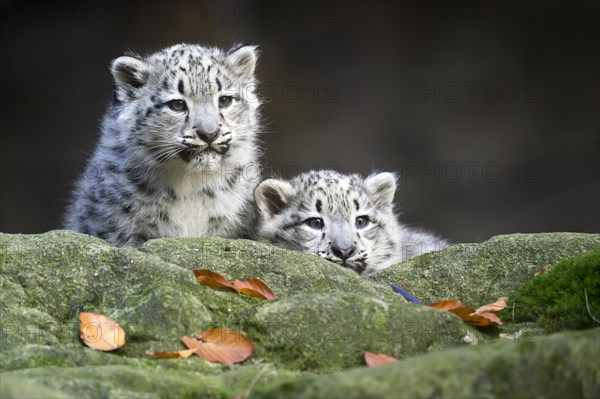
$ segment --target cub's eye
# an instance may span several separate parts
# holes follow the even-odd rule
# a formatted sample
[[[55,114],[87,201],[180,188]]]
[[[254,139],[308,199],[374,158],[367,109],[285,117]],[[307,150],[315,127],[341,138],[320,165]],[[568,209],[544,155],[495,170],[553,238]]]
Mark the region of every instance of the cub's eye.
[[[219,107],[222,108],[226,108],[230,106],[232,104],[233,98],[232,96],[220,96],[218,101],[219,103]]]
[[[187,110],[187,106],[184,100],[172,100],[168,102],[167,103],[168,107],[175,112],[183,112]]]
[[[324,224],[322,219],[320,218],[310,218],[304,221],[305,224],[314,229],[319,230],[323,228]]]
[[[370,221],[371,220],[367,217],[369,216],[361,216],[356,218],[355,223],[356,227],[360,229],[364,228],[369,225]]]

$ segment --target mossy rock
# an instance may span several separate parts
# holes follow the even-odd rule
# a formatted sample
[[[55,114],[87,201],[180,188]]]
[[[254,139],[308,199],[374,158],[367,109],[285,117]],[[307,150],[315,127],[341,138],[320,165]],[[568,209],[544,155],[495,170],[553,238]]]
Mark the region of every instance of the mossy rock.
[[[532,321],[548,331],[553,332],[568,329],[583,329],[598,326],[600,322],[600,248],[589,252],[581,256],[561,261],[544,274],[534,277],[527,281],[514,292],[509,295],[511,303],[515,305],[512,309],[503,311],[502,315],[511,316],[518,322]]]
[[[306,295],[336,291],[359,293],[393,301],[397,295],[384,284],[375,284],[367,282],[352,271],[318,257],[297,251],[289,251],[266,244],[247,240],[231,240],[208,237],[206,238],[164,239],[150,240],[142,246],[141,251],[157,256],[165,261],[172,262],[185,269],[207,269],[217,272],[230,279],[260,278],[270,286],[279,298],[300,294]]]
[[[452,313],[439,311],[428,307],[409,303],[403,300],[387,302],[377,298],[353,293],[336,292],[332,294],[297,295],[262,306],[253,314],[249,314],[244,324],[245,329],[259,339],[258,354],[264,356],[270,361],[297,369],[326,371],[342,369],[362,364],[365,351],[385,353],[402,358],[444,347],[455,346],[476,342],[481,339],[481,334],[461,322]]]
[[[45,344],[58,343],[72,343],[78,335],[78,314],[82,311],[94,311],[112,316],[131,331],[131,342],[161,340],[177,343],[180,337],[212,324],[224,326],[232,319],[232,313],[250,308],[259,302],[200,286],[190,271],[151,255],[142,253],[131,248],[116,248],[99,239],[67,231],[54,231],[39,235],[12,235],[0,234],[0,283],[3,291],[0,299],[3,315],[10,316],[2,329],[3,349],[25,343]]]
[[[550,267],[561,260],[582,255],[591,250],[600,248],[600,234],[574,233],[541,233],[539,234],[516,234],[496,236],[480,244],[460,244],[449,247],[439,252],[429,253],[391,267],[372,277],[371,280],[377,282],[392,282],[416,296],[425,303],[430,303],[450,299],[457,299],[474,308],[492,302],[514,290],[544,267]]]
[[[538,397],[561,398],[597,398],[600,391],[600,328],[578,332],[562,333],[532,341],[486,345],[418,356],[389,365],[371,368],[363,367],[323,376],[313,376],[281,381],[268,388],[257,390],[251,398],[374,398],[498,398],[517,397],[521,398]]]
[[[272,384],[276,380],[299,377],[299,373],[283,370],[278,370],[269,365],[253,365],[241,367],[233,367],[218,373],[200,373],[194,371],[165,368],[160,367],[160,360],[155,368],[148,368],[132,365],[111,364],[73,367],[56,367],[25,369],[1,373],[3,389],[3,398],[18,398],[23,385],[32,383],[37,389],[27,398],[36,397],[44,398],[47,392],[53,395],[48,397],[101,398],[163,398],[167,397],[186,398],[227,398],[240,397],[254,388]]]
[[[494,264],[510,261],[521,282],[540,267],[531,260],[543,262],[579,254],[600,242],[599,235],[544,235],[527,237],[530,253],[515,254],[515,248],[522,244],[523,237],[506,236],[478,245],[459,246],[420,258],[426,269],[404,269],[410,262],[396,266],[371,280],[362,279],[352,272],[317,257],[246,240],[229,240],[216,238],[151,240],[139,250],[114,247],[99,239],[72,232],[55,231],[37,235],[0,235],[0,308],[2,312],[0,369],[2,382],[2,397],[222,397],[251,396],[255,392],[267,392],[279,382],[334,375],[330,371],[345,370],[361,365],[363,351],[392,354],[406,362],[432,352],[441,357],[451,348],[489,341],[452,314],[409,303],[383,283],[393,282],[413,292],[425,302],[439,294],[428,291],[440,288],[442,295],[466,293],[468,299],[479,293],[482,298],[519,284],[511,274]],[[257,344],[255,354],[240,366],[223,366],[195,357],[183,360],[151,359],[144,355],[145,350],[166,351],[184,349],[179,337],[213,327],[228,327],[242,332]],[[83,310],[108,314],[127,330],[127,345],[113,352],[107,353],[91,350],[80,343],[78,314]],[[190,270],[203,268],[219,272],[231,279],[262,278],[279,297],[273,302],[199,285]],[[458,259],[465,264],[487,264],[487,274],[466,273],[467,279],[447,266]],[[467,289],[469,284],[479,284],[479,278],[491,278],[493,290]],[[431,284],[431,280],[439,282],[443,275],[447,277],[447,286]],[[558,248],[550,256],[542,243]],[[451,295],[466,302],[465,296]],[[471,255],[464,253],[470,247]]]

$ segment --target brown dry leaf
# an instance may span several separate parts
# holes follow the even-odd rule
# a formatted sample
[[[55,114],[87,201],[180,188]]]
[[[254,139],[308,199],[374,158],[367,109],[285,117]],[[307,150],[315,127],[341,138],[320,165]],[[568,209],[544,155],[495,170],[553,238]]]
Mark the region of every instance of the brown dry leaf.
[[[200,333],[194,337],[183,336],[181,339],[188,349],[176,352],[160,352],[146,351],[146,354],[158,358],[187,358],[193,354],[200,356],[209,361],[230,365],[244,361],[251,356],[255,347],[254,343],[240,333],[228,329],[220,328],[214,328]]]
[[[491,313],[482,313],[484,314],[477,315],[473,314],[469,314],[464,316],[460,316],[464,321],[473,326],[484,327],[492,325],[493,323],[498,324],[502,324],[499,318],[495,314]]]
[[[461,302],[457,300],[448,300],[445,301],[429,304],[430,307],[441,310],[446,310],[455,314],[461,318],[465,322],[469,324],[474,326],[483,327],[490,325],[497,322],[483,315],[477,315],[473,309],[467,306]],[[500,320],[496,316],[492,314],[498,321]]]
[[[365,351],[364,354],[365,363],[370,367],[374,367],[382,365],[390,364],[398,361],[397,359],[391,356],[386,355],[382,354],[377,354],[370,352]]]
[[[485,312],[477,315],[470,315],[473,317],[481,317],[486,319],[493,323],[500,325],[502,325],[503,324],[501,320],[495,313],[489,312]]]
[[[500,297],[496,302],[482,306],[475,311],[474,314],[480,315],[484,313],[496,313],[501,310],[507,307],[507,303],[508,297]]]
[[[79,314],[80,324],[80,337],[84,344],[93,349],[104,351],[111,351],[122,347],[125,343],[125,332],[119,324],[102,314],[90,312],[82,312]]]
[[[272,291],[262,280],[255,278],[251,278],[245,281],[238,280],[232,281],[227,280],[225,277],[215,272],[208,270],[193,270],[198,282],[202,285],[209,286],[216,288],[229,288],[244,294],[260,298],[271,300],[276,299],[275,295]]]
[[[256,345],[242,334],[225,328],[214,328],[203,332],[193,338],[185,336],[181,338],[185,345],[196,354],[211,362],[218,362],[226,365],[230,365],[244,361],[251,356]]]
[[[447,301],[443,301],[434,303],[427,305],[427,306],[440,310],[447,310],[449,311],[455,309],[459,309],[467,307],[466,305],[461,302],[457,300],[445,300]]]
[[[461,318],[465,322],[469,324],[474,326],[483,327],[491,325],[492,321],[488,318],[487,318],[482,315],[475,315],[473,309],[465,305],[461,308],[457,308],[449,310],[451,312],[455,314]]]
[[[187,349],[189,350],[184,350],[176,352],[159,352],[145,351],[146,355],[152,356],[158,358],[182,358],[184,359],[189,357],[196,352],[193,350]]]
[[[196,277],[198,282],[202,285],[208,286],[216,288],[229,288],[234,289],[233,284],[224,277],[218,273],[207,270],[193,270],[193,272]]]
[[[534,276],[540,276],[546,274],[548,271],[549,273],[549,268],[547,267],[543,267],[534,274]]]
[[[234,287],[240,292],[251,296],[272,300],[276,299],[275,295],[272,291],[262,280],[255,278],[250,278],[245,281],[235,280],[233,283]]]

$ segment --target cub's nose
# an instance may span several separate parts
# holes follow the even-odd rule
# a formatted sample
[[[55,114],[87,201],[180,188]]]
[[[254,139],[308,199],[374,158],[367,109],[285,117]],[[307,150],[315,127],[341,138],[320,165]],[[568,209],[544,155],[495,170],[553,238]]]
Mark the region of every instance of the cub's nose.
[[[211,144],[219,135],[219,129],[215,130],[211,132],[208,132],[201,129],[197,129],[196,132],[197,136],[202,140],[208,144]]]
[[[331,248],[334,255],[344,261],[351,257],[351,256],[355,254],[356,250],[356,246],[352,246],[347,248],[341,248],[336,245],[332,245]]]

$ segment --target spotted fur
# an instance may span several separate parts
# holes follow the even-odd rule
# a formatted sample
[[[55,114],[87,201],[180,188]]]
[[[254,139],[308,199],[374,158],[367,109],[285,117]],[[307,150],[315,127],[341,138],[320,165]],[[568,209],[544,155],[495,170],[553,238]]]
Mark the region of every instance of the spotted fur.
[[[254,75],[257,53],[252,45],[227,50],[194,45],[179,44],[147,56],[131,54],[116,59],[112,64],[112,72],[115,82],[115,102],[108,110],[103,122],[101,138],[89,163],[74,192],[74,199],[67,211],[65,228],[101,237],[114,244],[139,246],[148,239],[162,237],[218,236],[229,237],[245,236],[252,217],[252,193],[258,181],[258,133],[260,129],[259,101],[255,92],[256,83]]]
[[[281,247],[309,252],[353,270],[366,277],[397,263],[423,253],[443,248],[447,242],[428,232],[408,228],[399,223],[394,213],[393,199],[396,187],[396,177],[390,173],[373,174],[365,179],[357,174],[345,175],[333,171],[325,170],[305,173],[288,181],[271,179],[263,181],[255,190],[255,200],[260,212],[256,235],[258,239]]]

